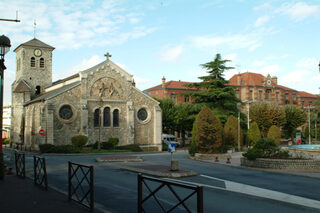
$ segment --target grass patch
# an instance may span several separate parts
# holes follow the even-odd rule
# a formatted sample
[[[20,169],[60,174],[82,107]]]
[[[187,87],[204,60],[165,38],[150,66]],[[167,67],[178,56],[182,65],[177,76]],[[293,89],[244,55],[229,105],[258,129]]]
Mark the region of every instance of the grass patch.
[[[131,152],[131,150],[122,150],[114,149],[116,150],[109,149],[105,149],[97,150],[99,149],[94,149],[90,151],[86,151],[82,150],[79,152],[84,153],[111,153],[126,152]]]

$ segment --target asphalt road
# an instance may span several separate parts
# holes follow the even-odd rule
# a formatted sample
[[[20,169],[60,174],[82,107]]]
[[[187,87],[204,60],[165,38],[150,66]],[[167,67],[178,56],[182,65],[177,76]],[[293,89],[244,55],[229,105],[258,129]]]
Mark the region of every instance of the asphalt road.
[[[237,192],[228,190],[226,185],[227,181],[269,190],[310,199],[320,201],[320,180],[315,178],[311,178],[282,174],[239,168],[216,164],[194,161],[187,158],[187,153],[175,153],[174,158],[179,161],[180,168],[196,171],[198,175],[193,177],[181,178],[177,180],[204,185],[204,208],[205,212],[275,212],[279,212],[283,213],[288,212],[320,212],[320,208],[312,208],[275,199],[269,199],[259,196],[253,196],[247,193]],[[113,212],[137,212],[137,175],[138,174],[120,169],[122,165],[131,165],[136,163],[97,163],[95,159],[104,155],[86,155],[82,156],[72,155],[44,155],[47,162],[48,181],[50,186],[63,192],[67,192],[67,171],[68,161],[88,165],[94,165],[94,178],[95,202],[97,208],[104,209]],[[127,155],[139,155],[144,159],[144,163],[155,164],[170,165],[170,154],[166,153],[160,153],[146,154],[124,154]],[[174,205],[177,201],[167,188],[159,191],[159,200],[166,207]],[[33,176],[33,159],[31,155],[27,155],[26,159],[27,175]],[[150,199],[145,206],[148,212],[161,212],[161,210],[156,208],[156,203]],[[196,212],[195,198],[186,203],[192,212]],[[188,192],[184,189],[175,188],[178,194],[186,195]],[[172,212],[185,212],[185,210],[181,207]],[[158,185],[154,183],[150,183],[150,188],[156,188]]]

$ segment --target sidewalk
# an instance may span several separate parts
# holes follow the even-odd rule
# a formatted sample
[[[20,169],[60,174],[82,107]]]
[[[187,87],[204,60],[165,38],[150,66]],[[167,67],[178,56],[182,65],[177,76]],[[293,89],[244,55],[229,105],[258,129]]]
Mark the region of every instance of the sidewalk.
[[[44,212],[49,213],[85,213],[90,211],[84,207],[73,201],[69,201],[67,195],[58,192],[50,188],[47,191],[42,188],[35,185],[32,180],[28,178],[24,179],[18,177],[14,175],[6,175],[4,180],[0,180],[0,204],[1,212],[10,213],[21,213],[25,212],[42,213]]]

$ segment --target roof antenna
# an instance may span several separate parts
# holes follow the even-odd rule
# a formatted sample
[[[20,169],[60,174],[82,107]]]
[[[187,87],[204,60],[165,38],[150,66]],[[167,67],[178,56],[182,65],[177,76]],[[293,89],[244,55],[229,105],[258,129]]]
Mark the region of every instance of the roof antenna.
[[[36,38],[36,20],[34,20],[34,38]]]

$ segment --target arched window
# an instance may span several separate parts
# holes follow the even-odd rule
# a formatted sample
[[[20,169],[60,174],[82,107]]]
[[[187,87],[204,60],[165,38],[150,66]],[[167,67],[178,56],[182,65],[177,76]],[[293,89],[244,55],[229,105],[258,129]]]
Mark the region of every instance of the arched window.
[[[31,57],[31,59],[30,63],[31,67],[35,67],[35,58],[33,57]]]
[[[99,126],[100,122],[100,110],[98,109],[97,108],[94,112],[94,127],[99,127],[100,125]]]
[[[44,58],[40,58],[40,68],[44,68]]]
[[[113,112],[113,126],[115,127],[119,127],[119,110],[117,109],[116,108]]]
[[[104,108],[103,115],[103,126],[106,127],[110,127],[111,123],[110,125],[111,118],[110,120],[110,109],[111,108],[108,107]]]
[[[36,95],[39,95],[41,92],[41,87],[40,86],[36,86],[36,92],[35,90]]]

